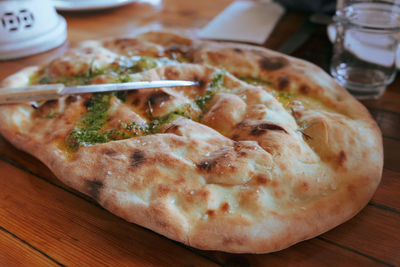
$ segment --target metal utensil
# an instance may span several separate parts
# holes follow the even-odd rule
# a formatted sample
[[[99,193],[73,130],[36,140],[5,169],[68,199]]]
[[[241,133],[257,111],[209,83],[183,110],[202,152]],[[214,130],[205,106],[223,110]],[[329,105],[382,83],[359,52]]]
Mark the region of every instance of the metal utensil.
[[[99,84],[87,85],[83,85],[67,87],[63,84],[57,84],[37,85],[25,87],[13,88],[0,88],[0,104],[19,103],[31,101],[35,101],[56,99],[63,95],[79,94],[101,92],[118,91],[133,90],[155,88],[168,87],[194,86],[198,84],[192,81],[172,80],[162,80],[160,81],[145,81],[121,83]]]
[[[316,29],[318,25],[326,25],[332,22],[332,17],[328,15],[316,13],[311,15],[294,34],[287,39],[278,49],[279,52],[284,53],[289,55],[296,51],[302,45],[312,36]]]

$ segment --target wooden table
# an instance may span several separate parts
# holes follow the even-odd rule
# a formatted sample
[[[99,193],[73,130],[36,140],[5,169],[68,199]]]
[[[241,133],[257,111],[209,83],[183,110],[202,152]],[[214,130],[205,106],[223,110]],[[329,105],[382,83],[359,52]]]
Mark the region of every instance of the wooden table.
[[[78,265],[189,266],[265,266],[396,266],[400,266],[400,84],[397,79],[379,100],[363,101],[381,127],[384,139],[385,161],[382,183],[370,203],[355,218],[320,236],[279,252],[261,255],[248,255],[203,251],[187,247],[141,227],[124,221],[108,212],[88,198],[60,183],[44,165],[29,155],[16,149],[0,136],[0,266],[21,265]],[[207,0],[198,1],[176,0],[160,0],[154,5],[142,1],[116,9],[91,13],[61,13],[67,20],[69,33],[68,42],[61,47],[46,53],[18,60],[0,62],[0,80],[26,66],[40,63],[60,55],[73,43],[86,39],[126,35],[145,29],[173,28],[194,33],[228,5],[230,0]],[[327,70],[332,48],[325,34],[325,29],[322,25],[307,42],[295,52],[294,56],[309,60]],[[308,14],[288,11],[264,46],[275,49],[301,26]]]

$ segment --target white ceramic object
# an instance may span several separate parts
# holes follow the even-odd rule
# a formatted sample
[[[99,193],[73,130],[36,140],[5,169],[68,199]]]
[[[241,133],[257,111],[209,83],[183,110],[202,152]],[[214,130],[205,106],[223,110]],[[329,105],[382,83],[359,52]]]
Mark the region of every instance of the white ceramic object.
[[[23,57],[46,51],[56,47],[65,42],[67,35],[67,29],[65,19],[58,15],[53,6],[49,0],[17,0],[19,1],[6,0],[0,1],[0,60],[5,60]]]
[[[52,0],[53,3],[57,10],[66,11],[76,11],[93,10],[97,10],[117,7],[120,6],[136,1],[137,0]]]

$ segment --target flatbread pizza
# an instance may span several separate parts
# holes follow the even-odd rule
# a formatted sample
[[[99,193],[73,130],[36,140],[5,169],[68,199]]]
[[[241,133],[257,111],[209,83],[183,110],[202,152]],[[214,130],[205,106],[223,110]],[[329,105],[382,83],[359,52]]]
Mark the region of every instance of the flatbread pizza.
[[[150,32],[131,38],[97,41],[84,41],[47,65],[27,68],[5,79],[0,87],[17,87],[35,84],[63,83],[67,85],[94,84],[135,81],[168,80],[189,80],[197,82],[198,86],[149,89],[125,92],[100,93],[65,96],[53,101],[0,106],[0,133],[15,146],[39,158],[63,183],[91,197],[109,211],[129,221],[151,229],[169,238],[200,249],[217,250],[239,253],[264,253],[280,250],[298,242],[314,237],[350,219],[366,205],[380,182],[383,163],[382,140],[380,130],[365,108],[320,69],[310,63],[262,48],[244,45],[203,41],[166,32]]]

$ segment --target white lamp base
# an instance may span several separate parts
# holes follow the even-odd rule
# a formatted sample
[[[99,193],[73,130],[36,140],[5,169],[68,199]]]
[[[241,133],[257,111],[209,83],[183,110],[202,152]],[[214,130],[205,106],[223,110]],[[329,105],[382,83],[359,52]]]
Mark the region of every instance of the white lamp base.
[[[66,22],[64,18],[58,15],[58,23],[51,29],[45,33],[32,38],[15,42],[0,43],[0,60],[6,60],[19,58],[35,54],[46,51],[59,46],[64,43],[67,37],[67,26]]]

